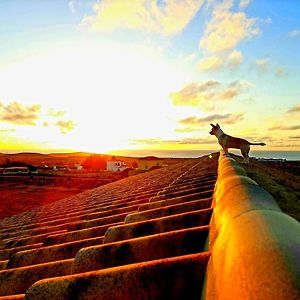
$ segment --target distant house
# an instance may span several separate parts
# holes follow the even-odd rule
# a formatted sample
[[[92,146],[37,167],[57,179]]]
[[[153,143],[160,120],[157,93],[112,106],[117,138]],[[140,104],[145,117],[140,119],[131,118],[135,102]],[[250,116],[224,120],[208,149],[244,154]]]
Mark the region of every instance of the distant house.
[[[9,174],[13,175],[22,174],[29,174],[29,168],[27,167],[8,167],[3,170],[3,174]]]
[[[37,174],[38,172],[38,168],[35,166],[22,162],[10,162],[6,164],[3,164],[1,167],[2,171],[3,169],[2,173],[5,174],[14,174],[12,175],[21,174]]]
[[[70,169],[66,166],[53,166],[53,171],[66,171]]]
[[[78,170],[82,170],[84,168],[79,164],[75,164],[75,168]]]
[[[83,170],[83,166],[82,166],[79,164],[74,164],[74,167],[73,165],[72,169],[79,170]]]
[[[282,163],[287,161],[286,159],[276,158],[255,158],[257,161],[262,162]]]
[[[125,163],[126,162],[124,162],[120,160],[117,160],[113,159],[111,160],[107,160],[107,170],[110,171],[115,172],[119,172],[123,171],[123,170],[128,168]]]
[[[165,165],[163,162],[163,160],[154,156],[148,156],[146,157],[140,158],[138,161],[138,169],[141,170],[145,171],[150,170],[155,168],[164,167]]]

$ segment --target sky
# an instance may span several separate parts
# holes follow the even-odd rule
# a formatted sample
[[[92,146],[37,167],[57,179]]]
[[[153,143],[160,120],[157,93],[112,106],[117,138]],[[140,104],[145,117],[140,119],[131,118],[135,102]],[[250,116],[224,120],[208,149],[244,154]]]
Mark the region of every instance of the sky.
[[[153,149],[178,151],[191,150],[220,149],[216,137],[209,135],[210,123],[219,124],[225,133],[245,138],[252,142],[266,142],[266,147],[255,146],[256,150],[300,151],[300,2],[292,0],[104,0],[97,1],[88,0],[0,0],[0,152],[12,152],[33,151],[37,152],[82,151],[102,153],[124,150]]]

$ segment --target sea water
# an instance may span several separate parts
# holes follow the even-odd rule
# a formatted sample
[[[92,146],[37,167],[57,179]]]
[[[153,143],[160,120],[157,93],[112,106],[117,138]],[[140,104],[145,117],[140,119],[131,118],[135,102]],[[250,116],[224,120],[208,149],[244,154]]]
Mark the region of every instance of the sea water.
[[[194,158],[203,156],[214,152],[218,152],[220,150],[134,150],[130,151],[130,150],[122,155],[135,156],[152,156],[163,157],[184,158]],[[280,159],[285,159],[291,161],[300,160],[300,151],[262,151],[250,150],[250,157],[254,158],[264,158],[271,159],[269,158]],[[241,155],[239,150],[230,149],[229,153],[233,153],[237,155]]]

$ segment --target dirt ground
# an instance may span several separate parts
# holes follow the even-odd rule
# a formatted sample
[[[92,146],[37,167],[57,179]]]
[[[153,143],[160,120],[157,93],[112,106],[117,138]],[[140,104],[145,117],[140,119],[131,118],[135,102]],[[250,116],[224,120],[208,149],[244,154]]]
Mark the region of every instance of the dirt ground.
[[[262,163],[252,160],[248,166],[243,165],[250,177],[256,181],[261,186],[271,193],[283,211],[300,221],[300,183],[299,162],[289,162],[283,165],[274,165],[274,163]],[[43,185],[43,186],[28,184],[24,184],[24,180],[19,182],[6,182],[0,181],[0,219],[20,213],[67,197],[81,192],[93,186],[76,184],[74,178],[73,181],[69,186]],[[217,163],[217,159],[212,159],[207,157],[203,158],[204,164],[208,165]],[[241,161],[241,157],[233,155],[239,161]]]
[[[84,191],[78,188],[57,187],[47,186],[28,185],[13,183],[0,183],[0,219],[20,213],[58,200],[78,193]]]

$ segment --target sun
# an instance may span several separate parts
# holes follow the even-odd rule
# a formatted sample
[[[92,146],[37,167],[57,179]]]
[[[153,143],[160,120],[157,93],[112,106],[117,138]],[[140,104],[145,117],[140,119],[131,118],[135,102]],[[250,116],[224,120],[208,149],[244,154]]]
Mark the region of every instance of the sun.
[[[171,103],[168,98],[170,93],[184,78],[184,74],[152,53],[135,48],[107,43],[99,43],[87,41],[83,43],[75,43],[70,46],[60,47],[31,57],[7,70],[7,75],[15,77],[15,84],[19,87],[13,96],[21,100],[26,105],[39,104],[41,108],[40,118],[33,127],[19,126],[14,136],[24,140],[29,139],[40,143],[42,148],[69,149],[102,152],[125,149],[135,148],[134,140],[165,136],[171,138],[174,133],[174,121],[171,117],[174,113]],[[67,128],[63,131],[57,124],[69,124],[74,124],[72,130]],[[53,117],[48,113],[53,110],[63,112],[60,116]]]

